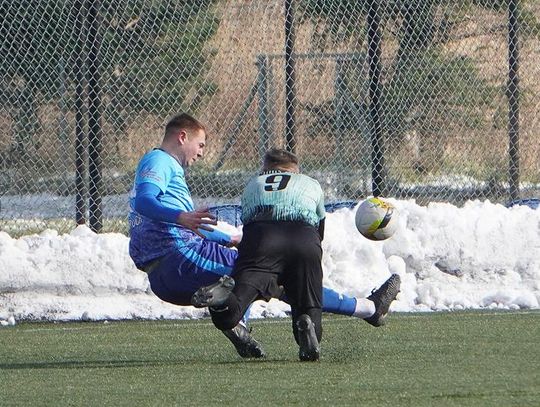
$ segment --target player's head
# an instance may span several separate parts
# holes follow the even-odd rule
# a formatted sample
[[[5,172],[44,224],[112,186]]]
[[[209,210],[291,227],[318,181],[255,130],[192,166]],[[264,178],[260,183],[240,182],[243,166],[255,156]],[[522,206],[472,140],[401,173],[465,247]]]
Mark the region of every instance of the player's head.
[[[165,133],[162,144],[162,147],[177,158],[183,167],[188,167],[194,163],[203,156],[203,151],[206,144],[206,131],[204,125],[191,116],[185,113],[181,113],[171,118],[165,128]]]
[[[267,151],[264,157],[263,162],[263,171],[272,170],[278,170],[297,173],[299,172],[299,162],[298,157],[294,154],[290,152],[283,149],[274,148]]]

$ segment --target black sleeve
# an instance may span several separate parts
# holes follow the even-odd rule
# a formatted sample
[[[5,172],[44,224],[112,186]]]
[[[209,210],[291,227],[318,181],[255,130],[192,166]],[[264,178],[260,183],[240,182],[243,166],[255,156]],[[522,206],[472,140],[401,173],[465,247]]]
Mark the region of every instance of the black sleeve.
[[[320,220],[318,230],[321,241],[322,241],[324,237],[325,219],[326,218],[324,218]]]

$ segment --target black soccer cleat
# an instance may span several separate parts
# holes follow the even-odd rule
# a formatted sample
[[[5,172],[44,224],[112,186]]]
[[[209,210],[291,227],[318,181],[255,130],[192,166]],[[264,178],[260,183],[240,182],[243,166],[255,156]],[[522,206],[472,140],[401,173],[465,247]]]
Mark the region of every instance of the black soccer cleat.
[[[298,329],[299,351],[299,359],[302,361],[318,361],[320,356],[320,349],[315,330],[315,326],[308,314],[301,314],[296,323]]]
[[[238,354],[243,358],[262,358],[267,355],[261,345],[251,336],[249,330],[242,324],[240,323],[232,329],[222,331],[235,347]]]
[[[367,298],[375,303],[375,311],[373,315],[363,319],[368,323],[376,327],[381,326],[385,324],[385,317],[389,310],[391,304],[395,299],[400,291],[401,278],[398,274],[394,274],[384,282],[378,290],[373,290],[371,295]]]
[[[215,283],[211,285],[199,288],[193,295],[191,299],[191,304],[197,308],[208,307],[218,307],[224,304],[228,298],[235,285],[234,279],[228,275],[224,275]]]

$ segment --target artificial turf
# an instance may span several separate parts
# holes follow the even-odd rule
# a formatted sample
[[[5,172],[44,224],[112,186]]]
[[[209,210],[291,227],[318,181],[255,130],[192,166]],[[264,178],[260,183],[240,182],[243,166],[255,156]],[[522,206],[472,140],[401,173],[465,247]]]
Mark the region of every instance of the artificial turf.
[[[208,319],[192,321],[123,321],[72,323],[21,323],[14,326],[0,328],[0,406],[42,406],[84,405],[111,406],[311,405],[395,406],[540,406],[540,311],[478,311],[468,312],[390,314],[387,326],[376,328],[352,318],[325,316],[321,360],[317,362],[299,362],[288,319],[252,320],[253,334],[264,346],[268,357],[263,360],[242,360],[225,337],[213,327]]]

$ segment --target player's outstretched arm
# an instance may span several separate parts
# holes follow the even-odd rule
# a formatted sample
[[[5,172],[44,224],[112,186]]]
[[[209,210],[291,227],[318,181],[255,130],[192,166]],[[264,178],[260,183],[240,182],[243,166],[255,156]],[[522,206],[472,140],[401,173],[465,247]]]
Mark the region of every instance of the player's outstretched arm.
[[[192,230],[196,233],[202,236],[200,230],[214,231],[209,225],[217,225],[216,218],[205,208],[193,211],[181,211],[178,209],[166,207],[159,201],[158,197],[161,192],[158,186],[151,183],[145,182],[137,186],[134,208],[138,213],[155,220],[180,224],[180,225]]]
[[[218,229],[214,229],[211,231],[199,229],[200,235],[209,240],[217,243],[227,247],[237,247],[241,239],[242,235],[238,234],[234,235],[231,235],[223,231]]]

